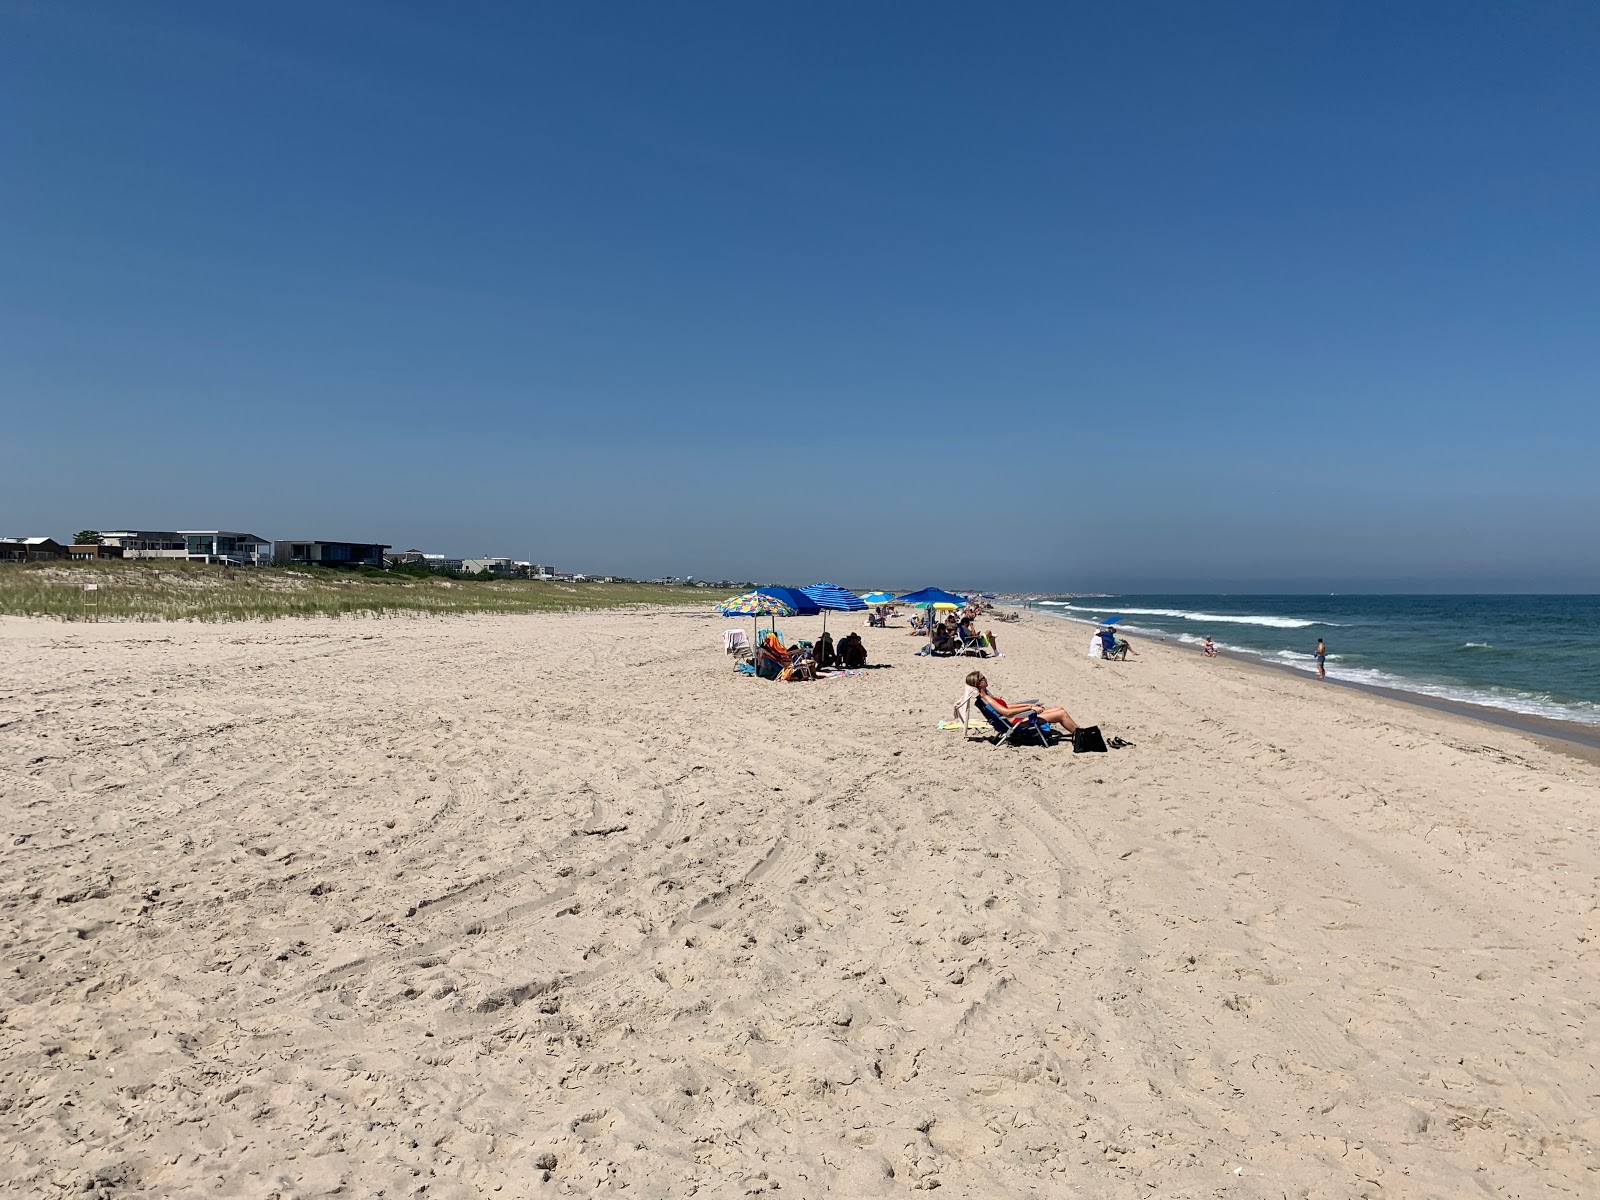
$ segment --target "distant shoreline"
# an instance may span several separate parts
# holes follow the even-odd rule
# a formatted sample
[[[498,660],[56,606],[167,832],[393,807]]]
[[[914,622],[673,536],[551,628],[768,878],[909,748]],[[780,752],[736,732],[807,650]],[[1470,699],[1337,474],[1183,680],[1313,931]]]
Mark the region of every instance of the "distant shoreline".
[[[1403,689],[1329,678],[1325,683],[1371,695],[1397,703],[1455,715],[1469,720],[1518,731],[1538,738],[1546,748],[1568,754],[1600,766],[1600,726],[1518,713],[1511,710],[1436,697]],[[1249,670],[1265,670],[1317,683],[1309,672],[1243,652],[1218,648],[1218,657]],[[1140,641],[1152,641],[1177,650],[1200,652],[1198,648],[1169,635],[1150,631],[1140,631]],[[1096,625],[1080,618],[1044,612],[1020,602],[1006,601],[1008,605],[1019,610],[1090,628]]]

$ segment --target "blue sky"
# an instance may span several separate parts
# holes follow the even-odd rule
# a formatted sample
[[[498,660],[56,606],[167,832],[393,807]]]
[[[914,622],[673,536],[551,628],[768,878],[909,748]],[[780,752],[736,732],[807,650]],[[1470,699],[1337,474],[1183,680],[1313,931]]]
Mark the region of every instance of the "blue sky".
[[[1124,590],[1600,590],[1600,15],[1596,5],[950,5],[102,4],[1,0],[0,390],[9,450],[0,478],[3,532],[66,535],[83,526],[236,527],[263,535],[363,538],[456,553],[509,553],[576,569],[850,582]]]

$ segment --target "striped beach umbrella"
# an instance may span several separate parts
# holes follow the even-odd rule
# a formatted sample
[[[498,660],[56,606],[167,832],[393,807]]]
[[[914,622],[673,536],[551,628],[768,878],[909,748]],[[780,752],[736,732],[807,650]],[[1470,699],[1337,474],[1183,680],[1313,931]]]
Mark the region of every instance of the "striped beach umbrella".
[[[855,594],[830,583],[816,583],[800,588],[801,592],[812,600],[823,612],[823,631],[826,632],[826,615],[828,611],[862,611],[867,607],[866,603]]]

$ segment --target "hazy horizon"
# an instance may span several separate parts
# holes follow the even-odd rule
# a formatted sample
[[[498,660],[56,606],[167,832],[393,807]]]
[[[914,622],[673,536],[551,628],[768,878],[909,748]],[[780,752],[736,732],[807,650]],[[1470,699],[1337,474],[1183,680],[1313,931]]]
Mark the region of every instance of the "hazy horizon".
[[[0,534],[67,536],[81,527],[236,528],[266,537],[348,538],[461,555],[504,554],[580,571],[1068,592],[1600,592],[1600,335],[1594,281],[1600,277],[1600,8],[1571,5],[1108,8],[1025,4],[990,13],[958,5],[578,7],[172,3],[155,10],[67,0],[46,6],[0,5],[0,59],[13,101],[0,116],[6,270],[0,277],[0,401],[8,417]]]

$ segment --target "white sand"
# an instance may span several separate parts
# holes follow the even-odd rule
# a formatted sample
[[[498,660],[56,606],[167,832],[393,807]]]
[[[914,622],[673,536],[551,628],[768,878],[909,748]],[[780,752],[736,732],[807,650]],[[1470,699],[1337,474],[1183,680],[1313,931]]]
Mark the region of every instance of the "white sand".
[[[8,1195],[225,1196],[868,1196],[942,1185],[948,1196],[1270,1197],[1599,1195],[1599,770],[1507,731],[1155,645],[1129,665],[1091,663],[1081,627],[1037,617],[999,629],[1006,658],[985,667],[999,693],[1053,700],[1138,746],[1105,756],[1000,748],[934,730],[973,662],[915,659],[904,631],[863,631],[881,671],[812,685],[773,685],[732,675],[710,615],[661,613],[177,626],[0,624],[0,942],[0,1180]]]

